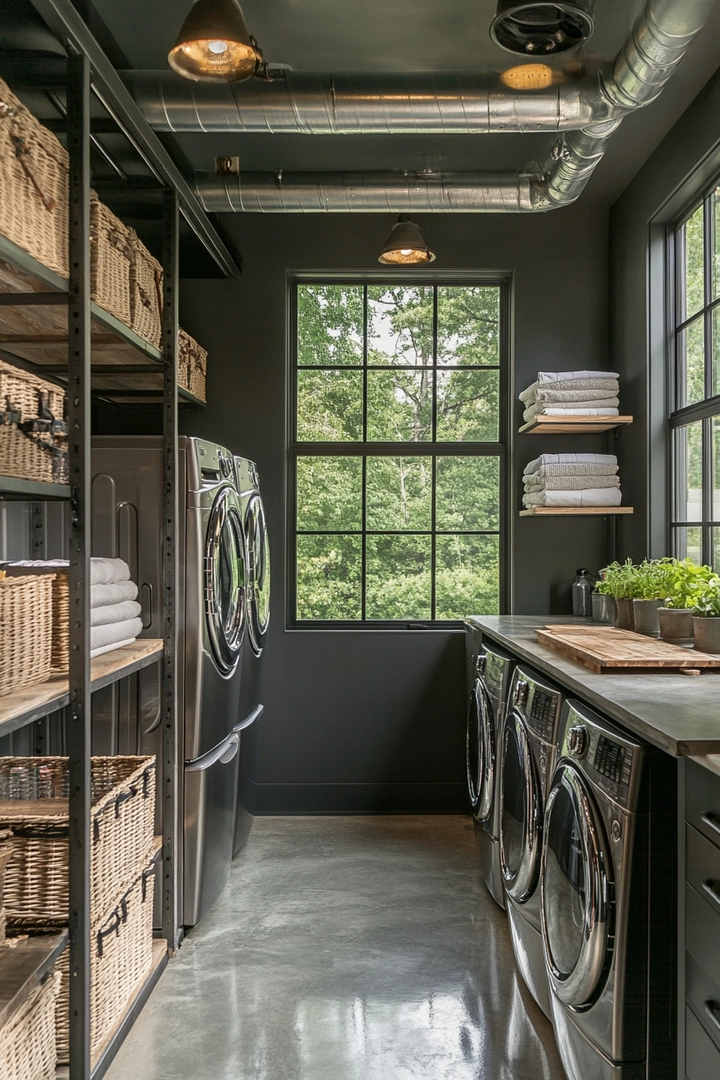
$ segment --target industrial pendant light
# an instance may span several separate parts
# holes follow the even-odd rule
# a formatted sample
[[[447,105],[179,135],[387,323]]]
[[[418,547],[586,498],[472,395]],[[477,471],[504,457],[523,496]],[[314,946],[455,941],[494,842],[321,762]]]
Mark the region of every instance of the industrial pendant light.
[[[509,51],[535,57],[556,55],[581,46],[591,37],[594,28],[593,9],[595,0],[557,0],[553,3],[548,3],[543,0],[498,0],[496,15],[490,27],[490,35],[496,44]]]
[[[203,81],[241,81],[255,76],[262,62],[262,53],[255,39],[249,32],[238,0],[196,0],[182,26],[175,43],[168,56],[169,65],[183,77]]]
[[[407,216],[401,214],[389,235],[378,261],[385,265],[414,265],[433,262],[437,256],[429,249],[418,225],[408,220]]]

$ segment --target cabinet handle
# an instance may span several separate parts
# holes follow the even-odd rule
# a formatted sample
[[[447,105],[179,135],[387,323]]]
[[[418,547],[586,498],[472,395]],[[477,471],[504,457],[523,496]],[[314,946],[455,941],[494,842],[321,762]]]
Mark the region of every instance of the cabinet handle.
[[[720,1031],[720,1017],[718,1017],[718,1010],[720,1007],[717,1002],[711,999],[704,1001],[704,1009],[709,1018],[718,1031]]]
[[[719,907],[720,905],[720,893],[715,887],[712,880],[702,882],[702,888]]]
[[[720,835],[720,822],[715,814],[709,811],[701,814],[701,821]]]

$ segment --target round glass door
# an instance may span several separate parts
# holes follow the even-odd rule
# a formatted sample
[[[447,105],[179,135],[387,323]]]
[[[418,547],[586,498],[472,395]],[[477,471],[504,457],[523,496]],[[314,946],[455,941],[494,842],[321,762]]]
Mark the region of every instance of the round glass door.
[[[206,584],[205,594],[207,623],[214,656],[219,669],[225,674],[230,673],[237,664],[245,627],[246,606],[245,601],[245,550],[240,517],[231,499],[229,488],[225,488],[214,502],[207,531],[205,564]]]
[[[604,983],[603,977],[612,955],[612,919],[609,864],[602,823],[593,799],[581,775],[573,766],[566,764],[558,768],[548,800],[541,893],[543,938],[548,973],[556,995],[568,1006],[579,1009],[591,1004]]]
[[[520,903],[524,902],[534,893],[538,882],[542,841],[542,814],[539,781],[530,746],[527,728],[519,713],[512,711],[507,718],[504,735],[502,775],[502,806],[500,832],[500,845],[501,863],[506,891],[510,897]]]
[[[466,771],[468,791],[472,809],[475,814],[479,796],[479,786],[482,766],[480,761],[481,747],[481,738],[480,734],[481,718],[481,705],[482,685],[477,679],[471,692],[468,709],[466,733]]]
[[[263,504],[259,495],[253,495],[248,504],[245,521],[245,534],[247,539],[251,590],[249,618],[250,634],[254,651],[259,655],[262,651],[264,637],[269,626],[270,610],[270,568],[269,541]]]
[[[481,684],[480,703],[480,727],[479,731],[480,747],[480,765],[479,784],[476,816],[481,821],[485,821],[491,816],[493,801],[495,765],[494,721],[492,708],[486,686]]]

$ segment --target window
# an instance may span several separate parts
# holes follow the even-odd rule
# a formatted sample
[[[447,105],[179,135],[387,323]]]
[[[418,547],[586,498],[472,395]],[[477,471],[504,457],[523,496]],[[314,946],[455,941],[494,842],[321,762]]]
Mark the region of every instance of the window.
[[[506,284],[500,280],[432,284],[385,276],[381,283],[295,279],[292,285],[294,354],[292,358],[289,491],[293,546],[289,562],[291,625],[369,625],[446,622],[473,613],[497,613],[504,602],[504,413]]]
[[[720,188],[716,188],[674,229],[675,307],[670,424],[672,475],[671,522],[672,551],[678,557],[689,557],[720,569]]]

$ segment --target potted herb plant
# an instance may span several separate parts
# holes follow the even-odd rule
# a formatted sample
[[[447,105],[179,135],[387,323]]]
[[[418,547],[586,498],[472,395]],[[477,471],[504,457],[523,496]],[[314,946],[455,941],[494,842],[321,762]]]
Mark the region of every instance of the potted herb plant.
[[[634,621],[633,600],[636,589],[636,568],[633,564],[631,559],[627,559],[625,563],[621,564],[616,561],[600,571],[601,582],[607,595],[612,596],[615,600],[617,615],[617,625],[620,629],[629,630],[634,630]]]
[[[667,641],[677,643],[693,641],[693,608],[696,599],[714,575],[711,567],[698,565],[687,557],[683,560],[674,560],[668,576],[668,594],[665,600],[665,605],[658,610],[661,637]]]
[[[695,643],[695,648],[701,651],[711,653],[720,653],[720,577],[713,575],[701,591],[696,595],[693,608],[693,624]]]
[[[617,608],[615,598],[611,593],[607,580],[602,576],[606,571],[601,571],[601,578],[596,582],[595,591],[592,595],[593,613],[593,620],[605,624],[615,625],[617,621]]]
[[[659,636],[660,632],[658,610],[663,606],[669,590],[674,569],[675,559],[664,558],[657,560],[645,560],[636,567],[633,582],[633,604],[634,626],[637,632],[651,636]]]

